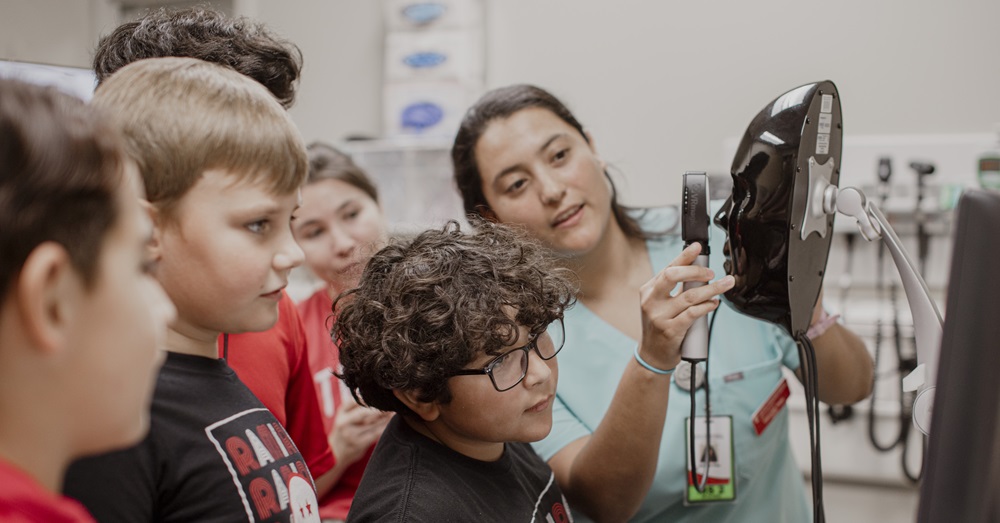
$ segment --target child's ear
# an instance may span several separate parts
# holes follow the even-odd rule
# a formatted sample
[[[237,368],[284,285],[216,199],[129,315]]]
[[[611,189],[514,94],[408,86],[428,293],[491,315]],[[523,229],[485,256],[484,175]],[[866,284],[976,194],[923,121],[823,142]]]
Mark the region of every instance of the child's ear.
[[[419,391],[414,390],[402,391],[394,389],[393,393],[400,401],[414,412],[422,419],[427,422],[434,421],[440,415],[440,411],[436,402],[426,402],[419,399]]]
[[[162,232],[165,218],[162,212],[154,205],[144,198],[139,198],[140,205],[147,214],[153,224],[152,237],[147,248],[149,249],[150,255],[153,261],[160,261],[162,258]]]
[[[85,292],[82,277],[73,266],[68,253],[64,247],[54,242],[44,242],[35,248],[26,259],[15,284],[15,303],[19,313],[25,336],[32,345],[47,353],[58,352],[71,342],[73,317]]]

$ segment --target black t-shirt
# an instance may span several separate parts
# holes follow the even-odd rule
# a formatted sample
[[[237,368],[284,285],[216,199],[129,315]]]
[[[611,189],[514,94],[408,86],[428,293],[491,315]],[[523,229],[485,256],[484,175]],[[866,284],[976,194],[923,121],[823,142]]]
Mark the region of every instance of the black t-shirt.
[[[397,414],[390,422],[378,443],[353,501],[347,521],[353,523],[378,521],[409,522],[497,522],[508,523],[549,522],[560,523],[572,521],[567,504],[555,481],[552,471],[526,443],[507,443],[502,457],[494,462],[483,462],[458,453],[418,433]]]
[[[64,486],[65,494],[81,501],[101,523],[150,521],[165,522],[229,522],[240,521],[277,522],[300,521],[319,521],[315,487],[304,460],[282,426],[241,381],[223,360],[173,353],[169,353],[159,374],[153,400],[150,432],[140,444],[131,448],[77,461],[69,469]]]

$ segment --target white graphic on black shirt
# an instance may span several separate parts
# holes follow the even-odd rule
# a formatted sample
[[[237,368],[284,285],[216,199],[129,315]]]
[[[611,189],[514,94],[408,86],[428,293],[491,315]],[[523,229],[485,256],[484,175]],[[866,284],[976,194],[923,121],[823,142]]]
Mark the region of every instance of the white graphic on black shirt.
[[[229,469],[248,518],[252,522],[285,522],[319,523],[318,504],[314,486],[300,454],[282,426],[276,422],[266,409],[250,409],[206,427],[205,431]]]

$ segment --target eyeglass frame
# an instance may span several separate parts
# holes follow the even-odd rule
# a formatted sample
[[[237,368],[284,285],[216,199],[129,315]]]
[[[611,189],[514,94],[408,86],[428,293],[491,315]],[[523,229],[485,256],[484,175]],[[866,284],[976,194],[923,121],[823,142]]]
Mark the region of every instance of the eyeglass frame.
[[[530,364],[530,352],[533,348],[539,358],[545,361],[553,360],[565,345],[565,327],[562,318],[555,320],[559,322],[562,333],[562,342],[560,346],[554,350],[552,356],[548,357],[543,356],[537,346],[539,337],[543,334],[547,332],[547,328],[540,333],[533,336],[533,338],[524,345],[510,350],[493,358],[481,368],[477,369],[460,369],[447,376],[447,378],[466,375],[480,375],[484,374],[488,375],[495,389],[499,392],[504,392],[513,389],[523,381],[527,374],[528,368]],[[513,384],[506,388],[501,389],[497,383],[492,372],[495,365],[503,358],[515,352],[516,351],[524,351],[525,355],[525,364],[522,370],[521,375]]]

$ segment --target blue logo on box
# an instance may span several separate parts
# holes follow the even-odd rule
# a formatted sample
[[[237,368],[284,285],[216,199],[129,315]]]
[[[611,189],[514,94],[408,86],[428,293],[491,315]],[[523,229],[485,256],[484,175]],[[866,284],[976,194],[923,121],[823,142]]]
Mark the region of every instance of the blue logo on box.
[[[433,52],[418,52],[409,55],[403,58],[403,61],[406,65],[415,69],[423,69],[435,67],[447,61],[447,56],[441,53]]]
[[[401,121],[403,129],[413,130],[419,132],[423,131],[441,122],[444,116],[444,111],[439,105],[429,102],[418,102],[409,105],[402,110]]]
[[[441,17],[446,12],[446,6],[440,3],[428,2],[426,3],[419,3],[408,5],[402,9],[403,16],[411,22],[416,24],[423,25],[428,24]]]

